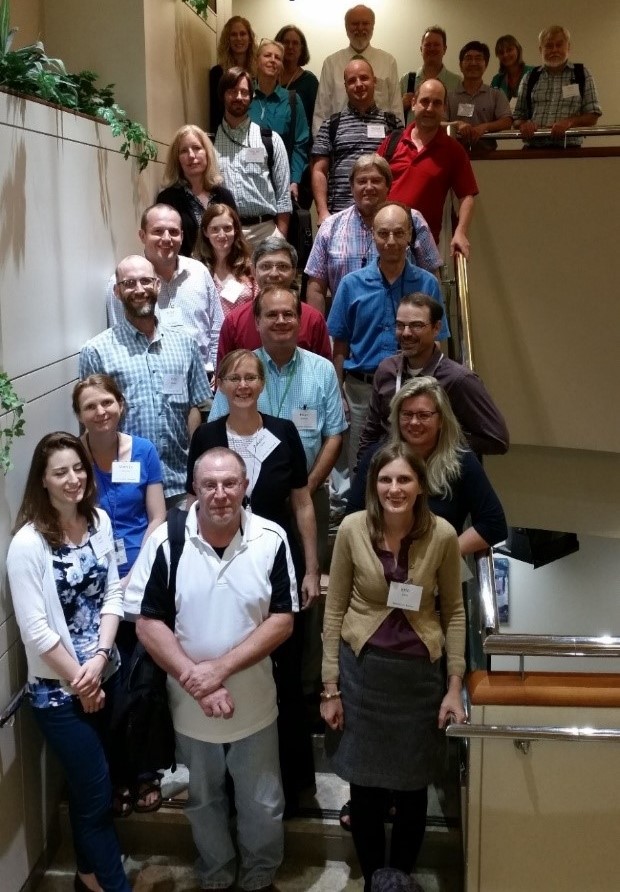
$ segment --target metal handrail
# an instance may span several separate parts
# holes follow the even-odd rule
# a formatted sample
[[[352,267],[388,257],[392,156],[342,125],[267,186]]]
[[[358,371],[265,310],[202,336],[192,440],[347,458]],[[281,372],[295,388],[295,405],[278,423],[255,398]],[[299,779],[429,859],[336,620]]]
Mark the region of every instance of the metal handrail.
[[[481,725],[461,723],[453,723],[446,728],[446,736],[456,738],[507,739],[519,741],[551,740],[576,742],[610,740],[620,740],[620,728],[565,727],[537,726],[487,725]]]
[[[5,709],[0,714],[0,728],[2,728],[8,724],[12,724],[15,714],[20,707],[26,695],[27,689],[27,685],[24,685],[13,697]]]
[[[572,128],[566,131],[566,137],[611,136],[620,135],[620,125],[612,125],[610,126]],[[508,140],[523,140],[518,130],[506,130],[483,135],[481,139]],[[536,131],[535,137],[551,137],[551,129],[541,129]]]
[[[455,257],[456,290],[458,305],[458,316],[460,325],[461,341],[461,363],[473,372],[474,366],[471,325],[471,315],[466,258],[460,252],[456,252]]]
[[[488,548],[483,551],[477,552],[475,556],[481,613],[481,622],[483,637],[486,633],[485,642],[491,635],[495,636],[499,634],[499,619],[495,583],[495,578],[492,549]]]
[[[484,641],[483,648],[486,655],[501,655],[565,657],[620,657],[620,637],[602,636],[597,637],[589,636],[578,636],[511,634],[490,634]]]

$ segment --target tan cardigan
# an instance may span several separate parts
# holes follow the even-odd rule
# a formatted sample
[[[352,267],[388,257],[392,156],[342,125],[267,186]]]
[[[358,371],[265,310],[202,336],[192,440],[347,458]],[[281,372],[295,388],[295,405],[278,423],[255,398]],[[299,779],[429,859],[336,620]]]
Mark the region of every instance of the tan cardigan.
[[[340,638],[348,643],[357,655],[384,621],[392,609],[387,606],[388,588],[381,563],[373,549],[366,523],[366,511],[351,514],[343,520],[336,538],[331,565],[324,620],[322,676],[324,683],[336,682],[339,676],[338,655]],[[445,646],[448,674],[462,677],[465,671],[464,649],[466,620],[461,585],[460,554],[456,532],[445,519],[433,516],[434,525],[423,538],[414,541],[410,547],[408,579],[424,588],[419,611],[402,611],[428,650],[432,661],[439,659]],[[439,591],[440,615],[435,612],[435,589]]]

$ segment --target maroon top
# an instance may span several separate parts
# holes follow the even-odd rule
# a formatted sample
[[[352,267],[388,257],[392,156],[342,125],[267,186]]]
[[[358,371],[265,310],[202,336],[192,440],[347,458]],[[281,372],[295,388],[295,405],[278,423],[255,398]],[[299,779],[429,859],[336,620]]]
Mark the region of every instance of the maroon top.
[[[414,657],[424,657],[429,658],[429,651],[412,627],[401,609],[395,607],[368,641],[369,645]],[[402,583],[406,582],[408,578],[408,555],[413,539],[409,536],[402,539],[396,565],[394,563],[394,555],[388,550],[372,547],[381,562],[386,582],[389,586],[392,581]]]

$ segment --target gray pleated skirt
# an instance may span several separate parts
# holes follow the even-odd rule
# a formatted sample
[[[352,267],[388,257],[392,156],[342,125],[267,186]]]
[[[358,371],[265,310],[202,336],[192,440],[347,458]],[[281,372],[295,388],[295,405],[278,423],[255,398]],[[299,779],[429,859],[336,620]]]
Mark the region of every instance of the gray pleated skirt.
[[[365,646],[357,658],[349,645],[340,641],[340,685],[344,714],[344,728],[342,732],[326,731],[325,746],[332,770],[343,779],[355,784],[397,790],[415,790],[426,786],[440,778],[445,761],[446,743],[445,732],[437,727],[439,710],[445,689],[441,661],[432,662],[427,658],[400,655],[381,648]]]

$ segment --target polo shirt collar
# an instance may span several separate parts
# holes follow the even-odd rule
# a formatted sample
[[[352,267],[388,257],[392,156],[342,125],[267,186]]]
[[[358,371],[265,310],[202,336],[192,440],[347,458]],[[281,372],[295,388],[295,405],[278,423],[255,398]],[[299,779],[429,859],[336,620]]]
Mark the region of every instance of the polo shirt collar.
[[[256,525],[252,523],[252,514],[241,507],[240,523],[240,527],[226,549],[233,547],[230,557],[247,547],[248,543],[257,537]],[[201,546],[206,545],[211,548],[214,548],[202,538],[199,532],[197,515],[199,506],[197,501],[190,506],[185,524],[186,538],[193,540]]]

